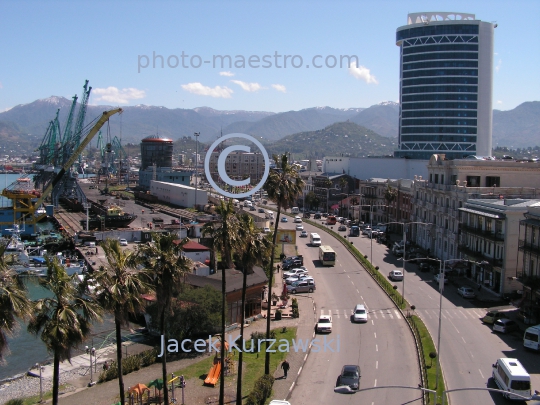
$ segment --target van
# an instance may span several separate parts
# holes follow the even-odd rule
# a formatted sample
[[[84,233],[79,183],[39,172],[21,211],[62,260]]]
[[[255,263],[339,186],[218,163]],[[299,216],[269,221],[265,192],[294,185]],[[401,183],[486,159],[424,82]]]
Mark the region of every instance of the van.
[[[299,213],[299,208],[297,207],[292,207],[291,212],[293,214],[295,214]]]
[[[482,323],[483,322],[487,324],[493,324],[499,319],[504,318],[508,318],[508,312],[513,310],[516,308],[507,308],[503,309],[491,308],[482,319]]]
[[[274,219],[274,215],[273,211],[266,211],[265,219],[269,219],[273,220]]]
[[[499,389],[509,392],[502,395],[509,399],[523,400],[523,397],[529,398],[531,396],[530,381],[530,376],[528,373],[518,360],[513,358],[500,358],[492,366],[492,376]],[[511,394],[519,394],[521,397]]]
[[[524,342],[523,340],[524,347],[529,349],[536,350],[540,350],[540,325],[538,325],[527,328],[524,335]]]
[[[310,236],[310,245],[313,246],[321,246],[321,239],[318,233],[311,233]]]

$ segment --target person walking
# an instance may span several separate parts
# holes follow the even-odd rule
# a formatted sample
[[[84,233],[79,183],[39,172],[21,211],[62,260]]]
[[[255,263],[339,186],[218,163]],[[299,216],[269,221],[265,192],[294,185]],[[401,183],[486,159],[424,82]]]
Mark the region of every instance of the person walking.
[[[280,271],[280,266],[278,263],[277,268],[277,273],[281,272]]]
[[[288,371],[290,368],[290,366],[287,360],[284,360],[282,363],[281,367],[284,371],[284,377],[286,380],[288,372]]]

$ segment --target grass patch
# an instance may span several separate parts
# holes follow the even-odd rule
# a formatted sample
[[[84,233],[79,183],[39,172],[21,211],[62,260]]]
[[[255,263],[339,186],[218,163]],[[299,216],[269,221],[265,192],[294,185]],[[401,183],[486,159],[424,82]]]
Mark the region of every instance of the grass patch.
[[[21,399],[23,400],[22,404],[25,405],[30,405],[39,404],[40,399],[40,395],[36,395],[29,397]],[[43,393],[43,400],[46,401],[52,398],[52,390],[48,391]],[[62,391],[68,387],[68,384],[64,384],[59,386],[59,398],[61,398],[61,395]]]
[[[242,377],[243,385],[242,393],[245,398],[250,393],[254,386],[257,379],[264,375],[265,352],[264,345],[261,345],[261,353],[250,353],[244,352],[243,357],[244,369]],[[186,379],[195,378],[199,378],[201,386],[205,378],[213,363],[213,355],[197,363],[183,369],[175,371],[175,375],[184,375]],[[287,340],[292,348],[292,339],[296,337],[297,328],[289,328],[284,332],[279,328],[274,329],[278,343],[282,339]],[[270,368],[272,376],[279,365],[285,358],[288,353],[277,351],[271,354],[270,358],[271,360]],[[235,364],[233,377],[237,375],[237,365],[238,355],[237,351],[233,350]],[[277,349],[278,345],[274,345],[273,349]],[[232,378],[227,375],[226,379]],[[216,387],[220,386],[218,381]],[[236,381],[233,386],[236,387]]]

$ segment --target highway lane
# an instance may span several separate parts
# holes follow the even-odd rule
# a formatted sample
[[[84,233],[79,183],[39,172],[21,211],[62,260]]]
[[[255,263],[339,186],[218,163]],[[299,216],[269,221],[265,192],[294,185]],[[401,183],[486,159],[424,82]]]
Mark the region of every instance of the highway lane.
[[[335,339],[339,336],[339,351],[320,351],[312,350],[292,394],[291,403],[324,403],[341,404],[358,403],[361,395],[363,404],[383,404],[420,403],[421,391],[405,390],[376,390],[354,395],[337,394],[333,392],[337,377],[345,364],[359,364],[362,371],[361,388],[389,385],[403,385],[415,387],[420,383],[420,377],[414,342],[405,320],[401,316],[388,298],[340,242],[310,225],[303,224],[307,232],[317,232],[321,234],[323,244],[332,246],[336,252],[338,261],[335,267],[320,267],[318,260],[318,248],[308,246],[309,238],[297,238],[298,253],[304,255],[304,263],[315,279],[317,290],[311,295],[315,300],[318,314],[331,314],[333,318],[333,331],[325,339]],[[365,304],[369,311],[369,320],[367,324],[353,324],[350,319],[354,306],[360,303]],[[282,228],[294,229],[295,223],[279,223]],[[319,339],[323,340],[325,336],[316,334]]]
[[[491,376],[491,366],[498,357],[517,357],[532,375],[532,390],[540,388],[539,355],[524,351],[522,344],[522,334],[500,335],[492,332],[491,327],[482,323],[481,319],[485,314],[487,308],[478,308],[471,302],[457,295],[457,286],[447,285],[443,294],[441,340],[441,364],[447,389],[470,387],[496,387],[489,381]],[[415,264],[406,263],[406,284],[405,294],[408,301],[416,306],[416,313],[422,318],[435,342],[437,341],[439,320],[439,292],[432,273],[421,273]],[[500,395],[483,392],[465,391],[450,394],[450,401],[454,404],[472,403],[479,404],[504,404],[508,403]],[[403,263],[399,261],[381,244],[373,243],[375,265],[380,265],[382,274],[387,274],[391,269],[401,268]],[[362,252],[368,252],[370,240],[366,237],[352,238]],[[401,282],[395,282],[398,287],[401,292]]]

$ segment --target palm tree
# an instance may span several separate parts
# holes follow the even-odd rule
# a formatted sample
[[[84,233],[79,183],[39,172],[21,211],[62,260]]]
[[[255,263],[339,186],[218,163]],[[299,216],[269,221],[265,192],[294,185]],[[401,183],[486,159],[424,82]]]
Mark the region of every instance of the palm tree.
[[[142,294],[151,290],[149,283],[151,280],[146,271],[133,271],[135,253],[131,251],[122,249],[118,240],[114,239],[106,239],[102,245],[109,265],[108,269],[102,267],[91,275],[91,280],[95,283],[96,289],[94,293],[97,301],[104,310],[114,315],[116,334],[118,379],[121,405],[125,403],[125,393],[122,370],[122,350],[121,327],[128,324],[129,315],[136,315],[144,309]]]
[[[226,268],[233,268],[232,253],[238,241],[238,221],[235,215],[235,211],[233,203],[231,199],[226,203],[220,200],[220,205],[216,209],[217,214],[221,215],[221,221],[214,223],[209,223],[204,226],[201,234],[210,236],[213,240],[213,248],[221,253],[222,271],[222,306],[221,335],[222,343],[220,347],[220,351],[221,361],[224,362],[225,352],[225,330],[227,306],[226,297]],[[220,393],[219,404],[222,405],[224,401],[224,390],[225,386],[224,373],[220,374]]]
[[[4,255],[7,245],[3,244],[0,247],[0,342],[0,361],[3,355],[8,349],[7,337],[15,332],[19,325],[17,318],[22,319],[27,319],[31,317],[33,310],[32,302],[29,300],[26,287],[21,277],[13,270],[8,267],[11,263],[12,255]]]
[[[192,260],[183,255],[183,246],[188,242],[187,238],[179,242],[175,234],[167,234],[153,233],[152,238],[153,242],[139,246],[136,261],[149,272],[156,295],[159,316],[160,328],[160,333],[166,345],[168,341],[168,332],[165,326],[165,316],[170,311],[170,307],[173,296],[177,293],[185,275],[191,271]],[[162,356],[162,377],[165,385],[168,377],[167,370],[167,352],[165,349]],[[169,405],[169,397],[168,390],[164,388],[164,404]]]
[[[272,250],[270,259],[270,263],[268,287],[268,299],[270,299],[272,292],[274,265],[274,258],[278,226],[282,209],[287,209],[293,205],[297,198],[302,192],[304,186],[304,182],[300,177],[296,167],[289,164],[286,153],[280,157],[275,155],[272,157],[276,163],[276,169],[271,171],[265,184],[264,188],[268,195],[269,199],[275,202],[277,206],[277,216],[275,222],[275,227],[273,237]],[[271,306],[268,305],[267,313],[266,342],[267,347],[270,340],[270,324]],[[270,352],[265,349],[265,374],[270,374]]]
[[[239,239],[242,243],[239,247],[240,255],[240,261],[242,266],[243,278],[241,305],[242,310],[240,335],[244,340],[245,307],[247,284],[247,275],[253,273],[253,267],[257,264],[261,264],[268,253],[269,248],[271,244],[270,240],[266,238],[260,238],[260,230],[256,228],[253,218],[247,214],[240,215]],[[240,350],[238,360],[238,374],[237,381],[236,404],[242,404],[242,377],[243,351]]]
[[[80,295],[76,285],[77,275],[68,276],[64,267],[55,259],[47,259],[47,276],[39,280],[40,285],[52,292],[53,296],[35,301],[35,315],[30,321],[28,327],[29,332],[36,335],[40,335],[48,350],[54,356],[52,404],[57,405],[59,392],[59,366],[61,361],[70,360],[72,348],[82,343],[90,333],[92,321],[101,320],[101,309],[97,303]]]
[[[389,212],[390,204],[397,199],[397,191],[396,189],[391,187],[390,184],[387,184],[387,187],[384,193],[384,198],[387,204],[386,210],[387,214],[387,218],[386,221],[388,224],[389,220]]]

